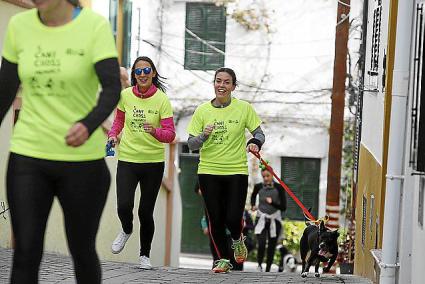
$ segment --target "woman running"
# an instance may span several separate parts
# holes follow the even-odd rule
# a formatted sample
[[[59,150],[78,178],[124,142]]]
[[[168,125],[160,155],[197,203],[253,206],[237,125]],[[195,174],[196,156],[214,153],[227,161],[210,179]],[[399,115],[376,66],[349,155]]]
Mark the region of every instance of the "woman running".
[[[273,181],[273,175],[263,166],[261,173],[264,181],[255,185],[251,197],[251,208],[253,211],[257,210],[255,233],[257,235],[258,245],[257,257],[258,265],[258,270],[262,271],[262,264],[265,252],[266,244],[268,241],[267,250],[267,257],[266,272],[269,272],[273,262],[277,241],[281,231],[282,225],[281,213],[286,210],[286,195],[284,190],[281,185]],[[258,211],[255,204],[257,195],[259,196],[259,200]]]
[[[247,258],[247,249],[244,243],[243,228],[243,215],[247,194],[248,177],[247,156],[247,151],[258,152],[265,140],[264,134],[260,127],[261,121],[252,106],[248,103],[231,96],[237,85],[235,72],[229,68],[220,68],[215,72],[214,81],[215,98],[199,106],[195,111],[188,127],[189,136],[188,141],[189,148],[193,150],[200,149],[200,162],[198,168],[199,182],[209,221],[209,232],[219,259],[215,264],[213,271],[218,273],[227,272],[231,269],[230,258],[227,247],[226,236],[226,228],[230,231],[235,261],[242,264]],[[246,144],[245,129],[249,129],[253,136]]]
[[[132,86],[123,90],[112,128],[108,134],[110,142],[117,143],[119,135],[123,129],[123,134],[119,144],[119,150],[116,183],[117,181],[117,201],[118,215],[122,228],[113,242],[111,249],[114,254],[121,252],[133,231],[133,210],[136,187],[139,183],[141,191],[138,212],[140,224],[140,269],[151,269],[150,254],[152,241],[154,233],[154,225],[153,212],[162,181],[164,171],[165,151],[164,143],[171,143],[175,137],[175,131],[172,108],[168,98],[165,93],[165,87],[152,60],[144,56],[136,59],[132,67],[131,76],[131,82]]]

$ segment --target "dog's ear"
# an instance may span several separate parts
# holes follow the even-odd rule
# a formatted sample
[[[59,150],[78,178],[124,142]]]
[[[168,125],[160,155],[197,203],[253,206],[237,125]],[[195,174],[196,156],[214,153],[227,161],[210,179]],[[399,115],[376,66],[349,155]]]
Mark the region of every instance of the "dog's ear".
[[[338,230],[335,230],[331,232],[335,237],[336,238],[338,238],[340,234]]]
[[[322,231],[326,231],[326,229],[325,224],[323,220],[321,220],[319,224],[319,230]]]

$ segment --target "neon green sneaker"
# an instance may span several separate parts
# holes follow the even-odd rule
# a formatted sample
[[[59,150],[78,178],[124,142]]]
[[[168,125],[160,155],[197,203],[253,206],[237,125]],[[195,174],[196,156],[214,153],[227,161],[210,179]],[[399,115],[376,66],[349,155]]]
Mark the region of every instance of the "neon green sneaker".
[[[213,272],[216,273],[228,273],[233,267],[230,262],[229,260],[225,259],[219,259],[214,262],[215,267],[213,268]]]
[[[234,251],[234,257],[236,262],[240,264],[244,262],[247,258],[247,253],[248,255],[247,249],[244,242],[246,238],[245,236],[241,235],[241,238],[238,240],[233,240],[232,248]]]

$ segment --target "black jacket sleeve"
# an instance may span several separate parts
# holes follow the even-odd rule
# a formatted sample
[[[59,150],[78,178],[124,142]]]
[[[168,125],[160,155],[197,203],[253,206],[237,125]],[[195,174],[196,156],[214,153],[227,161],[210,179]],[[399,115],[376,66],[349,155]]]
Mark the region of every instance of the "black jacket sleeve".
[[[252,191],[250,202],[251,202],[251,206],[255,206],[256,200],[256,198],[260,189],[261,184],[259,183],[254,185],[253,192]]]
[[[99,96],[98,103],[86,117],[79,121],[87,127],[90,135],[103,123],[112,112],[118,103],[120,98],[121,85],[120,80],[120,72],[117,58],[110,58],[108,59],[102,60],[96,63],[95,66],[96,73],[102,86],[102,90]]]
[[[20,80],[19,78],[17,68],[18,70],[18,65],[14,63],[10,62],[6,59],[2,57],[2,61],[0,69],[0,126],[13,101],[16,96],[20,84]]]
[[[275,182],[274,183],[274,187],[278,190],[279,198],[279,204],[275,203],[272,203],[273,206],[278,209],[282,211],[286,211],[287,206],[286,193],[283,187],[279,184]]]

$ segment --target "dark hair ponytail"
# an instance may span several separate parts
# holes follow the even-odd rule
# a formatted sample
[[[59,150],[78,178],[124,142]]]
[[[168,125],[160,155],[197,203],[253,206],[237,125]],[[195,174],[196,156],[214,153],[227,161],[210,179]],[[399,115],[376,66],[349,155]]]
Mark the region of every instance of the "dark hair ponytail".
[[[156,87],[164,92],[166,91],[165,81],[163,80],[167,79],[161,76],[160,76],[153,62],[149,57],[145,56],[141,56],[136,59],[131,69],[131,85],[134,86],[138,83],[135,77],[134,70],[137,63],[137,62],[142,61],[148,62],[151,66],[152,70],[156,73],[155,77],[152,78],[152,82]]]

